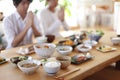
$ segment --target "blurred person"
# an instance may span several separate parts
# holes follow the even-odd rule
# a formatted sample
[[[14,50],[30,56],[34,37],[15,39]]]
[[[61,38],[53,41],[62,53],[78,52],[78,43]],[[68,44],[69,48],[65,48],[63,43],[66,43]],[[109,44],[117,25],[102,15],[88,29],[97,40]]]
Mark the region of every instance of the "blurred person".
[[[61,7],[58,11],[56,8],[58,4],[58,0],[46,0],[47,4],[47,7],[39,12],[38,15],[39,20],[40,18],[40,23],[42,26],[44,30],[45,35],[54,35],[56,37],[61,37],[60,32],[59,34],[60,30],[61,25],[65,31],[66,29],[66,31],[70,29],[69,28],[65,21],[64,16],[65,16],[64,11],[64,7]]]
[[[41,36],[41,34],[39,30],[40,30],[39,27],[40,29],[39,24],[39,22],[36,16],[34,16],[36,15],[31,12],[33,11],[29,11],[28,13],[28,10],[29,6],[32,1],[33,0],[13,0],[13,3],[16,8],[16,11],[4,19],[3,23],[4,27],[3,26],[5,36],[7,43],[7,48],[10,48],[19,46],[29,44],[33,43],[32,42],[32,34],[34,34],[36,36]]]

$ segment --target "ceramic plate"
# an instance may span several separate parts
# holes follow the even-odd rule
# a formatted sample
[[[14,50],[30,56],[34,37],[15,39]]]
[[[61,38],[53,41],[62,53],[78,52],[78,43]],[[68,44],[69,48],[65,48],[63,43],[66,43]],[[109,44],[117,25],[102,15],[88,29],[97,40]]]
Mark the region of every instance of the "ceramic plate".
[[[100,46],[96,48],[98,50],[102,52],[107,52],[114,51],[118,48],[114,48],[110,46],[104,45],[102,46]]]
[[[74,64],[80,64],[89,60],[93,58],[91,55],[89,57],[85,55],[77,54],[78,55],[73,55],[75,56],[71,57],[71,63]]]

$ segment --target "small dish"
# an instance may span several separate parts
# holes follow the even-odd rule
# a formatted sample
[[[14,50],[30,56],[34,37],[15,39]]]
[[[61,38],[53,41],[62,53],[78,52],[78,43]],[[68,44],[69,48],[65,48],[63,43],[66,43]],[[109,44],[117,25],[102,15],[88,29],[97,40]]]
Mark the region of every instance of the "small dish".
[[[6,63],[7,61],[5,58],[1,57],[0,58],[0,64]]]
[[[71,63],[74,64],[80,64],[89,60],[93,58],[93,55],[92,57],[90,53],[85,54],[87,55],[82,54],[78,54],[73,56],[71,59]]]
[[[59,41],[57,45],[58,46],[70,46],[74,47],[74,42],[71,40],[61,40],[63,41]]]
[[[87,45],[95,46],[99,43],[98,42],[94,40],[87,40],[83,43]]]
[[[118,49],[107,45],[103,45],[96,48],[96,49],[102,52],[116,51],[114,50]]]
[[[22,48],[21,46],[17,52],[19,54],[24,55],[31,54],[35,52],[33,46],[31,46],[27,48]]]
[[[14,57],[10,58],[10,62],[16,65],[17,65],[18,62],[25,60],[31,60],[33,58],[29,56],[17,56],[19,57]]]
[[[68,55],[71,51],[72,53],[73,48],[70,46],[57,46],[56,48],[58,52],[62,55]]]
[[[61,40],[63,41],[59,41],[59,44],[63,45],[67,45],[71,46],[75,44],[74,43],[72,40]]]
[[[120,44],[120,37],[112,37],[111,40],[112,43],[116,45],[119,44]]]
[[[76,47],[78,51],[85,53],[91,50],[92,48],[92,46],[83,44],[81,44]]]
[[[94,40],[98,42],[101,38],[103,36],[95,34],[93,35],[89,34],[88,37],[91,39],[89,40]]]

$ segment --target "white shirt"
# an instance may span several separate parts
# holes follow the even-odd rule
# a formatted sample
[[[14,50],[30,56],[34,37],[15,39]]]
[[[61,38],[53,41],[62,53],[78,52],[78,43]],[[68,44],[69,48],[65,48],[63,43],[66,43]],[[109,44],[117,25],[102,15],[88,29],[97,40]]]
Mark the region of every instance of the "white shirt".
[[[3,28],[6,40],[7,40],[7,48],[12,48],[12,45],[11,45],[15,37],[16,36],[24,29],[25,25],[25,21],[26,19],[23,20],[17,11],[13,13],[9,16],[4,19],[3,24],[4,27]],[[32,42],[32,35],[33,33],[32,28],[30,28],[24,38],[23,41],[19,44],[17,45],[19,46],[27,44],[31,44]],[[40,29],[41,28],[37,26],[39,26],[39,20],[38,22],[37,17],[34,17],[34,21],[36,26],[39,31]]]
[[[120,35],[120,2],[115,2],[114,5],[114,30],[115,30],[117,35]]]
[[[57,36],[55,37],[60,37],[61,36],[59,32],[60,28],[61,25],[65,30],[68,30],[68,24],[67,26],[66,22],[61,22],[58,18],[55,13],[51,12],[48,8],[44,8],[46,9],[40,10],[42,11],[38,13],[38,18],[40,19],[40,23],[44,30],[44,34],[46,35],[49,34]]]

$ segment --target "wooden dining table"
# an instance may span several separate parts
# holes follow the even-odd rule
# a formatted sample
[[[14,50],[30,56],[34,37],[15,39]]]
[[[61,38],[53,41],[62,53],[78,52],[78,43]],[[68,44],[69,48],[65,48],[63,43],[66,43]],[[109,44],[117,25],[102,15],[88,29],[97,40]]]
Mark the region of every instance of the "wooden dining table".
[[[111,64],[120,60],[120,45],[113,45],[110,38],[113,37],[117,36],[116,35],[115,31],[111,28],[113,27],[99,26],[101,27],[92,27],[76,29],[75,28],[74,32],[84,31],[97,30],[95,29],[103,30],[105,34],[104,35],[99,41],[97,45],[92,48],[89,53],[94,57],[92,59],[85,62],[81,64],[75,65],[76,64],[72,64],[66,69],[60,69],[60,71],[54,76],[51,76],[46,73],[43,68],[43,66],[40,66],[40,67],[34,74],[30,75],[28,75],[22,72],[19,68],[14,65],[9,61],[5,63],[0,65],[0,80],[56,80],[55,77],[56,76],[59,76],[68,72],[77,68],[79,68],[81,69],[77,71],[70,74],[63,76],[64,80],[82,80],[91,75],[103,69]],[[10,59],[12,57],[19,56],[21,55],[17,53],[17,51],[20,47],[15,47],[17,48],[13,48],[1,51],[1,53],[0,55],[6,58],[6,59]],[[117,48],[117,50],[104,53],[97,50],[96,51],[96,47],[100,46],[103,45],[108,45]],[[34,53],[30,54],[27,56],[31,56],[35,59],[40,59],[39,56]],[[81,54],[81,53],[77,51],[73,51],[69,56],[72,56],[77,54]],[[56,50],[53,55],[54,58],[56,56],[60,54],[57,51]],[[27,45],[21,47],[26,47],[33,45],[35,44],[30,44],[32,45]],[[55,43],[60,40],[56,39],[55,41]]]

